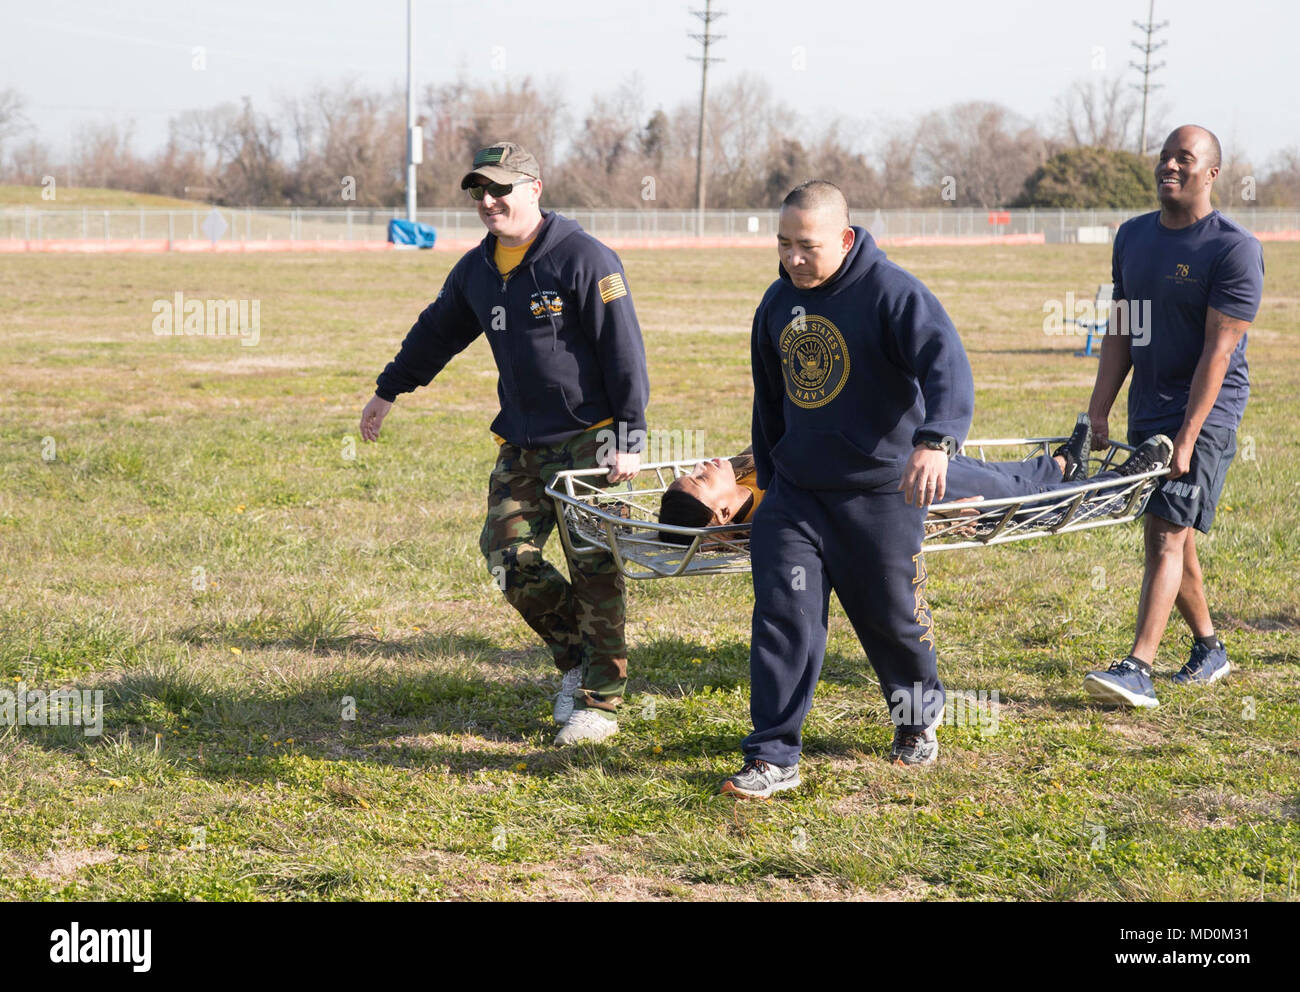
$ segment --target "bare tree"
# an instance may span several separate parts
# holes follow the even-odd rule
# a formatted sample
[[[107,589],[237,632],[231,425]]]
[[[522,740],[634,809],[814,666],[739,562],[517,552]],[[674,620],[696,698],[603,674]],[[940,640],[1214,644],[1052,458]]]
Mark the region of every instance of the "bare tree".
[[[240,113],[238,105],[228,102],[209,108],[185,111],[169,121],[169,142],[179,154],[193,153],[206,171],[216,174],[224,165],[220,140],[223,135],[234,129]]]
[[[825,123],[800,116],[758,75],[741,75],[712,88],[706,115],[706,151],[711,207],[727,209],[775,206],[791,187],[807,178],[827,178],[840,185],[856,209],[925,205],[1004,206],[1020,193],[1025,180],[1052,153],[1070,145],[1116,148],[1135,143],[1133,97],[1118,80],[1078,82],[1059,97],[1045,133],[1004,106],[978,102],[949,106],[915,120],[869,125],[838,119]],[[346,82],[280,101],[271,115],[258,111],[248,101],[183,112],[170,121],[166,145],[145,160],[133,153],[130,126],[96,125],[84,129],[71,166],[82,181],[186,197],[201,189],[222,204],[390,206],[401,202],[404,185],[404,118],[400,91],[381,92]],[[535,152],[542,166],[548,206],[690,208],[693,201],[699,107],[693,100],[648,111],[643,85],[635,76],[593,98],[574,124],[557,84],[525,80],[480,87],[462,79],[425,87],[419,104],[426,151],[418,176],[421,204],[468,206],[458,183],[476,149],[499,140],[515,140]],[[16,129],[25,127],[20,94],[0,91],[0,171],[36,182],[56,169],[46,148],[34,140],[15,148]],[[1279,160],[1268,180],[1259,182],[1260,199],[1289,196],[1293,160]],[[1246,162],[1225,164],[1222,197],[1230,204],[1251,168]]]
[[[1257,206],[1258,191],[1257,171],[1248,159],[1225,151],[1219,174],[1214,185],[1213,196],[1216,206],[1225,209],[1230,209]]]
[[[596,95],[584,117],[582,127],[571,143],[568,154],[550,186],[548,197],[553,203],[577,206],[604,206],[633,207],[654,206],[658,199],[657,180],[648,186],[643,183],[652,158],[646,152],[642,131],[643,107],[642,86],[638,77],[632,76],[609,96]]]
[[[83,125],[75,132],[74,151],[70,163],[71,175],[79,186],[101,187],[121,189],[140,189],[145,168],[143,161],[137,157],[133,149],[133,121],[120,126],[116,121]]]
[[[752,206],[776,206],[794,186],[809,179],[823,179],[833,182],[843,191],[851,207],[859,208],[879,206],[882,185],[881,177],[862,153],[854,150],[858,144],[842,135],[843,121],[833,121],[821,131],[808,136],[808,144],[795,137],[779,137],[769,148],[766,167],[767,173],[764,198]]]
[[[0,171],[4,165],[7,144],[29,129],[30,123],[24,115],[25,101],[19,90],[11,88],[0,90]]]
[[[875,150],[872,157],[878,185],[874,202],[860,204],[888,208],[897,208],[915,205],[921,202],[924,194],[917,184],[917,175],[920,169],[920,129],[914,124],[898,121],[879,124],[869,146]],[[851,200],[851,206],[860,205]]]
[[[1026,179],[1046,158],[1046,143],[1033,125],[1001,105],[983,102],[959,104],[927,115],[920,124],[917,137],[918,159],[918,178],[927,189],[924,201],[987,208],[1005,205],[1019,193]]]
[[[218,200],[223,204],[240,206],[251,205],[274,206],[284,203],[285,166],[280,159],[281,131],[269,117],[254,111],[250,98],[244,97],[242,111],[217,137],[217,149],[225,164],[217,176]]]
[[[1290,147],[1275,154],[1269,163],[1268,172],[1258,181],[1258,206],[1300,208],[1300,148]]]
[[[1139,96],[1118,76],[1105,80],[1077,81],[1055,99],[1055,110],[1051,123],[1054,137],[1066,146],[1089,146],[1120,150],[1132,150],[1136,147],[1141,109]]]
[[[404,179],[402,173],[405,151],[405,124],[399,100],[361,89],[351,81],[333,89],[319,87],[304,98],[284,101],[282,116],[296,152],[296,160],[286,176],[285,194],[291,203],[306,204],[380,206],[402,195]]]
[[[458,185],[475,151],[496,141],[511,140],[520,144],[536,155],[548,187],[560,174],[558,155],[563,136],[569,132],[569,122],[562,93],[556,84],[535,85],[529,77],[519,82],[490,87],[473,87],[462,79],[448,84],[426,87],[418,106],[425,136],[425,164],[419,169],[419,195],[421,204],[465,206],[468,200]]]
[[[718,87],[710,100],[707,122],[706,142],[710,149],[705,165],[710,173],[710,202],[714,207],[741,208],[765,202],[767,190],[767,170],[765,161],[771,148],[782,149],[781,142],[798,136],[799,128],[793,111],[773,98],[771,86],[765,79],[747,72]],[[697,110],[692,116],[693,124],[699,119]]]
[[[14,146],[9,158],[10,164],[4,172],[4,177],[9,181],[23,185],[40,185],[46,176],[57,175],[58,168],[48,147],[36,138],[29,138],[21,144]]]

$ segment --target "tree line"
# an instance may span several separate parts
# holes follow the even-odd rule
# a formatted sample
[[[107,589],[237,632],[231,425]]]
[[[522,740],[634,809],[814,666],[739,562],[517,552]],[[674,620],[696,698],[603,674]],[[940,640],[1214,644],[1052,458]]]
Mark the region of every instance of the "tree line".
[[[708,207],[726,209],[773,207],[797,182],[814,177],[835,181],[857,208],[1058,206],[1067,207],[1155,207],[1151,158],[1138,157],[1138,98],[1119,77],[1077,82],[1057,97],[1051,114],[1033,121],[996,102],[965,101],[904,121],[861,122],[843,118],[814,124],[780,101],[761,76],[741,75],[713,88],[706,113],[705,168]],[[238,206],[398,206],[405,202],[405,98],[400,88],[384,92],[346,82],[314,89],[261,110],[249,100],[183,112],[169,120],[167,141],[151,155],[137,152],[131,122],[86,124],[76,132],[72,154],[60,161],[40,139],[20,91],[0,90],[0,182],[39,185],[47,175],[66,185],[116,188]],[[459,81],[424,86],[417,102],[417,119],[423,130],[424,163],[417,169],[421,207],[467,205],[458,183],[474,151],[497,140],[515,140],[535,153],[543,167],[546,203],[573,207],[694,208],[698,103],[651,107],[636,76],[610,94],[594,96],[582,113],[570,112],[558,84],[525,79],[483,86]],[[1221,206],[1300,206],[1300,149],[1291,148],[1258,167],[1229,148],[1216,192]],[[1168,125],[1158,120],[1149,130],[1150,143],[1158,149]]]

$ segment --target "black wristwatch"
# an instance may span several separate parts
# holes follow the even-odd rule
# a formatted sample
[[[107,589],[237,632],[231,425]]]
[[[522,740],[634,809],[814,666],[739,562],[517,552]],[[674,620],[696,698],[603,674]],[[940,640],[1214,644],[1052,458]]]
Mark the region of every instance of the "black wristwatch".
[[[934,450],[943,450],[951,460],[957,453],[957,443],[954,437],[950,436],[944,436],[940,438],[933,437],[923,438],[919,441],[919,445]]]

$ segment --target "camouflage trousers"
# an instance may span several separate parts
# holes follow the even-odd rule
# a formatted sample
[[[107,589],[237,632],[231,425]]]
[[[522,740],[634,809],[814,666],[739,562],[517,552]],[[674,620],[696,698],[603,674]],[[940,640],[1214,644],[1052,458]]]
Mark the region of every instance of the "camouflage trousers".
[[[504,442],[490,478],[487,514],[479,544],[493,578],[509,602],[544,641],[561,672],[582,665],[582,690],[574,706],[616,712],[626,691],[627,673],[624,578],[609,554],[568,560],[570,580],[543,558],[543,546],[557,523],[554,502],[545,495],[545,487],[558,471],[594,467],[600,442],[594,429],[550,446],[529,450]]]

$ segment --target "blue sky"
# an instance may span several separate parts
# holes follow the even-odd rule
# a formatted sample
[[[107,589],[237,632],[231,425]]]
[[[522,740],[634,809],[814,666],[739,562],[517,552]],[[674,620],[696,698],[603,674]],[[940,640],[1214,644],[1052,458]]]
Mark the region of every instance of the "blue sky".
[[[0,35],[0,85],[23,90],[40,135],[61,154],[81,120],[135,120],[138,150],[151,152],[164,138],[168,115],[249,95],[264,110],[274,98],[349,78],[381,88],[405,79],[405,0],[327,3],[320,0],[250,0],[95,3],[88,0],[3,1],[5,30]],[[835,116],[866,123],[908,118],[961,100],[992,99],[1032,118],[1050,112],[1053,97],[1074,81],[1099,77],[1092,63],[1100,47],[1109,74],[1128,71],[1135,20],[1146,20],[1147,0],[924,2],[722,0],[718,54],[727,60],[710,71],[719,82],[748,70],[766,78],[782,100],[818,123]],[[674,104],[698,95],[698,65],[686,59],[698,49],[687,35],[699,29],[690,4],[576,0],[514,0],[489,4],[417,0],[417,73],[420,81],[445,81],[460,73],[477,82],[501,77],[500,55],[507,75],[559,82],[571,113],[580,114],[593,93],[613,91],[634,72],[640,76],[649,107]],[[1295,98],[1292,45],[1300,33],[1300,4],[1157,0],[1156,21],[1169,20],[1156,102],[1168,106],[1170,123],[1196,121],[1218,131],[1228,153],[1243,148],[1258,164],[1281,148],[1300,144],[1300,101]],[[206,48],[206,71],[191,68],[194,46]],[[806,69],[795,69],[795,45],[806,51]]]

